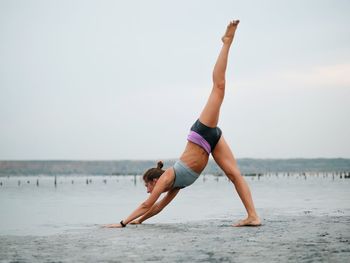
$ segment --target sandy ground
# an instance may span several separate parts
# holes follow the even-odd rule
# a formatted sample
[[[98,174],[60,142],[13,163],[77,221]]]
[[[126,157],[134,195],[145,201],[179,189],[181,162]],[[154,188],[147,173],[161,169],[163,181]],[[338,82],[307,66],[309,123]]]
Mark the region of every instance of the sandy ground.
[[[271,216],[267,211],[261,211],[264,218],[262,227],[230,227],[232,222],[226,219],[208,220],[168,224],[146,224],[135,226],[128,226],[122,229],[110,229],[102,228],[98,225],[92,225],[66,231],[64,233],[42,236],[0,236],[0,262],[257,262],[349,262],[350,254],[350,217],[341,211],[336,215],[315,215],[307,211],[297,215],[280,214]]]
[[[232,185],[226,179],[206,176],[190,187],[183,189],[176,199],[162,213],[138,226],[128,226],[122,229],[111,229],[101,228],[101,224],[114,223],[128,215],[146,195],[144,184],[129,177],[89,177],[93,183],[86,184],[86,177],[60,177],[56,188],[51,177],[40,177],[40,186],[26,182],[29,178],[8,178],[0,189],[0,262],[260,262],[350,262],[350,211],[349,180],[330,176],[267,176],[260,178],[246,178],[254,195],[258,212],[263,220],[263,226],[238,228],[230,226],[245,215],[244,208]],[[18,187],[18,180],[22,180],[22,184]]]

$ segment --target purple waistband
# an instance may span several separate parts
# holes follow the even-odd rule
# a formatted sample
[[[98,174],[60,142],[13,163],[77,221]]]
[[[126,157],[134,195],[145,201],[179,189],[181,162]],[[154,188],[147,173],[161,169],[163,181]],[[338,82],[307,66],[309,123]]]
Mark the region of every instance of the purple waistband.
[[[201,146],[209,155],[211,151],[211,147],[210,145],[201,135],[194,131],[190,131],[189,136],[188,134],[187,140],[192,142],[200,146]]]

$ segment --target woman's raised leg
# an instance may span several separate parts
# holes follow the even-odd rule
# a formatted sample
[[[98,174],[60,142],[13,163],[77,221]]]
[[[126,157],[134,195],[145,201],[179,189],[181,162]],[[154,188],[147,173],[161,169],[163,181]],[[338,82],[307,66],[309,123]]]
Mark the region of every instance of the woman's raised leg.
[[[212,154],[215,161],[224,172],[234,185],[238,194],[242,201],[248,214],[247,218],[240,221],[233,226],[258,226],[262,224],[256,212],[253,201],[252,196],[248,184],[240,173],[238,166],[231,150],[222,135],[214,150]]]
[[[228,56],[231,44],[232,44],[235,32],[239,23],[239,20],[230,22],[222,39],[223,45],[216,62],[213,72],[213,87],[211,93],[207,102],[199,118],[200,121],[207,126],[212,127],[216,127],[219,119],[220,108],[224,98],[225,90],[225,76],[227,64]]]
[[[238,25],[239,20],[230,22],[224,35],[222,38],[223,45],[213,71],[213,88],[206,104],[199,118],[202,123],[210,127],[216,127],[219,119],[220,109],[225,93],[225,75],[230,47],[233,41],[234,35]],[[235,226],[257,226],[261,224],[261,222],[256,212],[249,187],[245,180],[241,175],[231,150],[227,144],[223,136],[222,135],[212,154],[216,162],[233,183],[246,209],[248,214],[247,218],[238,222]]]

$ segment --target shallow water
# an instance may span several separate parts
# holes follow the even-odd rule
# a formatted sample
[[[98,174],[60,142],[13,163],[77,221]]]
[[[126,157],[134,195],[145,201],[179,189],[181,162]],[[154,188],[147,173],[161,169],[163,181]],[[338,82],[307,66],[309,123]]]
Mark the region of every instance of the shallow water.
[[[190,187],[183,189],[172,203],[160,214],[138,226],[129,226],[124,229],[104,229],[99,227],[103,224],[118,222],[129,214],[148,195],[139,177],[127,176],[59,176],[55,187],[54,177],[43,176],[37,177],[1,177],[0,196],[0,262],[21,261],[27,262],[38,261],[87,262],[164,261],[178,262],[199,261],[226,261],[243,262],[257,260],[268,262],[288,261],[292,262],[329,261],[337,261],[342,262],[350,257],[350,197],[349,190],[350,180],[330,175],[288,176],[280,174],[260,177],[245,177],[251,188],[257,209],[263,220],[263,226],[256,228],[232,228],[231,224],[245,215],[244,208],[232,185],[225,177],[203,176]]]

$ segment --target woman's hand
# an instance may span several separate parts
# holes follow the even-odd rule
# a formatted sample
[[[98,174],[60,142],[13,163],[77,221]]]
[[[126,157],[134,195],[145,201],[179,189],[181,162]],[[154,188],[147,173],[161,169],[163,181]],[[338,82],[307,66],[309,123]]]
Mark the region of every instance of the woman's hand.
[[[101,227],[108,228],[122,228],[122,225],[118,223],[119,224],[110,224],[104,225]]]
[[[143,223],[138,220],[135,220],[129,223],[134,225],[138,224],[142,224]]]

